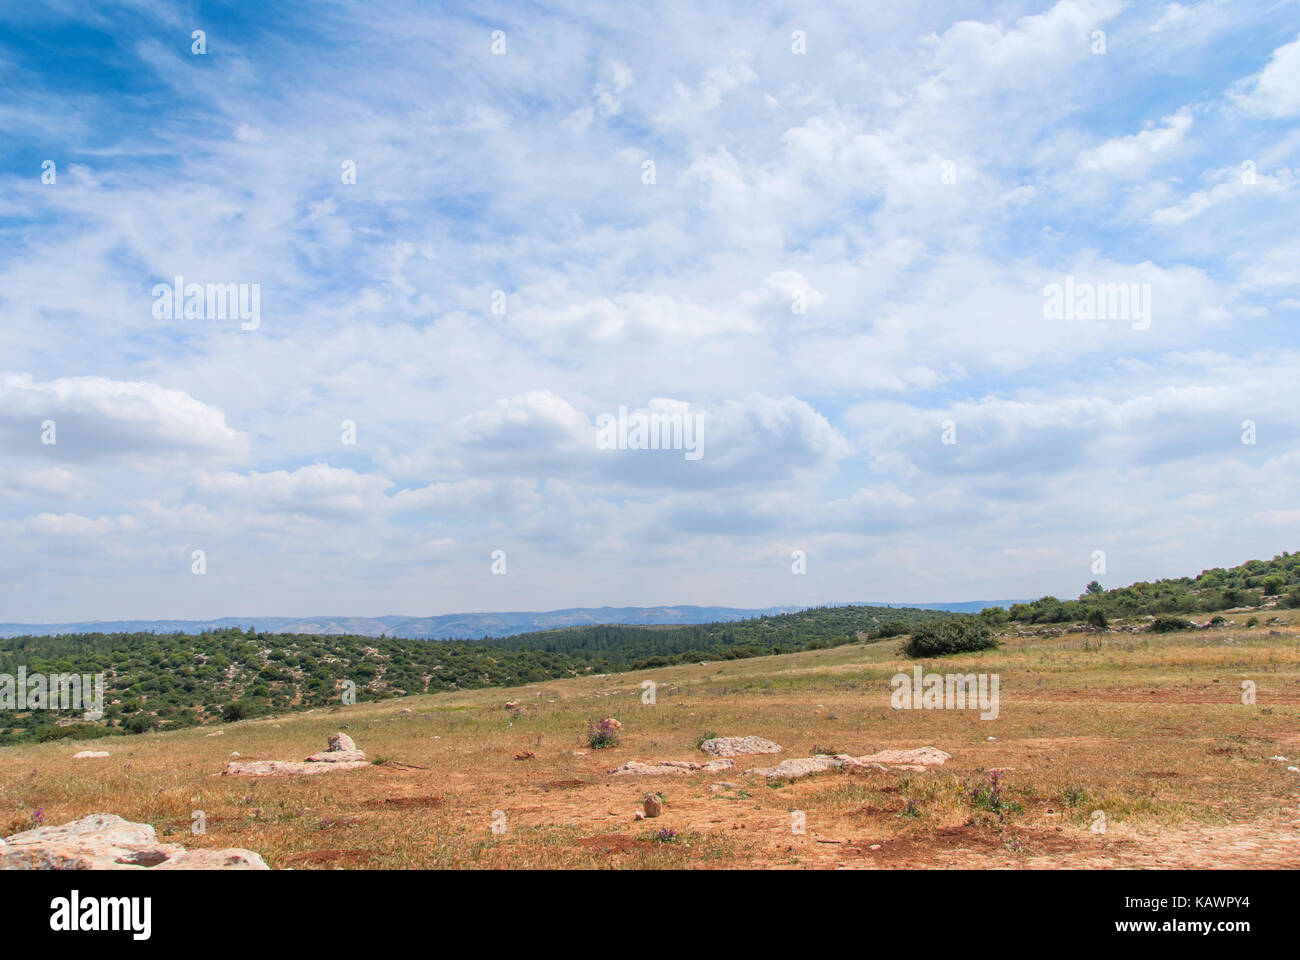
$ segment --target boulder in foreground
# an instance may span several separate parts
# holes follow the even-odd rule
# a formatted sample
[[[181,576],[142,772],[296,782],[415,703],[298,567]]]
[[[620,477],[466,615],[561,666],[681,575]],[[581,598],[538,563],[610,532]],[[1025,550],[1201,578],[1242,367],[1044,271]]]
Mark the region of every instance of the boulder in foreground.
[[[152,825],[129,822],[114,814],[92,814],[78,820],[56,826],[41,827],[9,836],[0,845],[0,869],[76,870],[171,869],[232,869],[265,870],[270,869],[258,854],[241,848],[187,851],[179,845],[159,843]]]

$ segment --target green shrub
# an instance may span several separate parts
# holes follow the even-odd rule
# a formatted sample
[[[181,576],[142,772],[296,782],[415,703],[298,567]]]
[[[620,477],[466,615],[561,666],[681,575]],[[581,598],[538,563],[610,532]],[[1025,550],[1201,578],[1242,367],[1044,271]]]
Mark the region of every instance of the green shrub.
[[[1171,616],[1164,616],[1155,618],[1150,627],[1151,631],[1160,633],[1181,631],[1193,629],[1193,624],[1189,621],[1182,618]]]
[[[922,623],[915,628],[903,649],[906,655],[913,658],[941,656],[954,653],[996,648],[997,640],[988,624],[973,617],[954,617],[949,619]]]
[[[1085,619],[1086,625],[1099,629],[1106,629],[1108,626],[1108,621],[1103,611],[1099,608],[1094,607],[1090,610]]]

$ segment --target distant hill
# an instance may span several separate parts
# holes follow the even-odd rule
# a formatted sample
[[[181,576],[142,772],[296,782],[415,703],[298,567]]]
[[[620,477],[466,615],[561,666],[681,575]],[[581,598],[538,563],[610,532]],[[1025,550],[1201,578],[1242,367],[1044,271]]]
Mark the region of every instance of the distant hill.
[[[696,624],[579,625],[492,639],[430,641],[423,639],[261,631],[251,633],[237,626],[195,633],[104,632],[0,638],[0,675],[52,676],[71,673],[104,675],[103,719],[83,718],[84,707],[11,710],[0,715],[0,745],[68,737],[85,739],[235,720],[295,709],[340,704],[342,690],[351,685],[358,702],[412,694],[493,686],[512,686],[560,678],[701,661],[733,660],[898,636],[917,623],[949,615],[939,611],[860,605],[840,605],[731,621]]]
[[[802,611],[808,606],[791,605],[760,608],[680,605],[672,606],[571,608],[541,612],[488,612],[451,614],[429,617],[391,615],[372,618],[341,616],[323,616],[303,618],[267,617],[225,617],[208,620],[141,620],[89,621],[47,624],[0,623],[0,637],[37,636],[96,633],[195,633],[236,628],[279,634],[306,634],[328,636],[398,637],[412,639],[478,639],[589,625],[695,625],[742,620]],[[959,612],[976,612],[995,603],[973,601],[953,603],[907,604],[910,608]],[[877,603],[845,603],[826,606],[902,606]],[[1003,606],[1016,601],[997,601]]]

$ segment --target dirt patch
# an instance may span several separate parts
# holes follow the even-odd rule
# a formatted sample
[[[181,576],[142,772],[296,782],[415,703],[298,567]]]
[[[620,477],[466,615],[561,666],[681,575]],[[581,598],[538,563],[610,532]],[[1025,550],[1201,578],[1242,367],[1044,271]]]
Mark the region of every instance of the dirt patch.
[[[643,849],[651,845],[649,841],[643,840],[628,836],[612,834],[607,835],[582,837],[575,841],[575,845],[580,847],[597,849],[606,853],[615,853],[626,852],[637,849]]]
[[[396,808],[425,808],[438,807],[445,804],[445,798],[438,796],[412,796],[410,797],[399,797],[377,798],[364,801],[362,805],[366,807],[383,809]]]
[[[292,855],[286,859],[287,863],[297,866],[362,866],[375,857],[376,851],[368,849],[322,849],[307,851]]]

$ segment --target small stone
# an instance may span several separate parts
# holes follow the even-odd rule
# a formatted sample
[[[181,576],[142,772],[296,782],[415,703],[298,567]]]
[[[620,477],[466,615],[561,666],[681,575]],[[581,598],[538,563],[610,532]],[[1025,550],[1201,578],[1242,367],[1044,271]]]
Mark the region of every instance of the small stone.
[[[641,810],[636,810],[634,816],[635,821],[640,821],[645,819],[645,813]]]
[[[111,756],[107,751],[97,751],[83,750],[73,755],[73,759],[81,759],[104,758]]]
[[[646,795],[642,802],[646,818],[654,818],[659,816],[662,812],[662,800],[655,794],[651,793]]]

